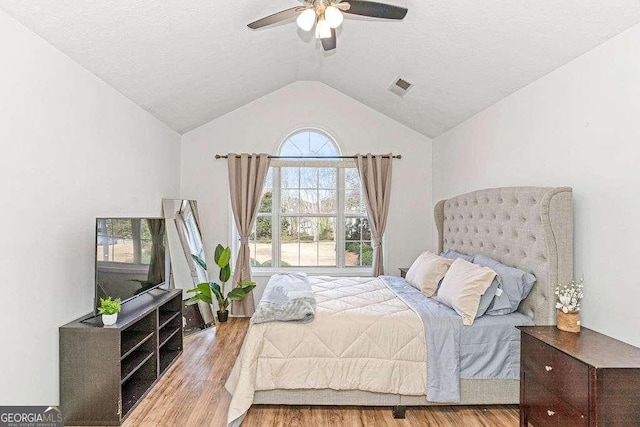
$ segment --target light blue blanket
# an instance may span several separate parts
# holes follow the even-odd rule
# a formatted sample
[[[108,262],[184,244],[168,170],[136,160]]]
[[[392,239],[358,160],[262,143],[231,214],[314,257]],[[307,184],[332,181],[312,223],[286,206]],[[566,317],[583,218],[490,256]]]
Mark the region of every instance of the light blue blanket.
[[[427,366],[426,400],[433,402],[460,402],[460,379],[478,379],[482,378],[503,379],[519,379],[519,349],[520,343],[519,334],[515,326],[526,325],[533,325],[532,320],[520,313],[514,313],[502,316],[485,316],[478,319],[470,326],[463,326],[461,317],[452,309],[430,298],[425,297],[420,291],[407,283],[404,279],[394,276],[381,276],[382,282],[419,316],[423,323],[428,361]]]

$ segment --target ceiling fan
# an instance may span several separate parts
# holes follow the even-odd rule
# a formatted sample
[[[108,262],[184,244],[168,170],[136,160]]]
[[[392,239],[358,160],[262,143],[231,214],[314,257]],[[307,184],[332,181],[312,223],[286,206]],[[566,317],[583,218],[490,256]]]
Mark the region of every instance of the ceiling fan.
[[[356,0],[340,1],[342,0],[303,0],[306,6],[300,6],[287,9],[268,16],[248,24],[248,28],[255,29],[262,28],[297,16],[297,24],[303,31],[311,31],[315,24],[316,29],[315,34],[317,39],[321,39],[322,46],[325,51],[336,49],[336,28],[340,26],[343,20],[343,12],[356,15],[395,20],[401,20],[406,16],[408,9],[392,5],[368,1]]]

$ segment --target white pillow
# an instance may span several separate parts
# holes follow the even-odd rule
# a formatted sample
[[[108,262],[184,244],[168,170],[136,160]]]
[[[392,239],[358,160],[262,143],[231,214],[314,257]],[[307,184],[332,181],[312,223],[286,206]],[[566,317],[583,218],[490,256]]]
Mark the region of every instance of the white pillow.
[[[452,308],[462,317],[464,325],[472,325],[475,319],[478,309],[481,297],[487,290],[496,276],[496,272],[489,268],[476,265],[459,258],[454,261],[444,277],[436,298],[440,302]]]
[[[421,291],[426,297],[432,297],[435,293],[440,282],[453,262],[453,260],[447,259],[430,252],[426,251],[417,258],[407,272],[405,280],[414,287]]]

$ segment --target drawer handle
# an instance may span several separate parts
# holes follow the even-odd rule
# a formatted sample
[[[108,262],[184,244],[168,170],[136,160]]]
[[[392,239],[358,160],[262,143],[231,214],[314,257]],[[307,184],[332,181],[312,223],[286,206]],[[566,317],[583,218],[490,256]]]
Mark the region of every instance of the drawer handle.
[[[547,410],[548,417],[549,415],[550,417],[556,414],[555,413],[555,412],[551,410]]]
[[[548,365],[546,365],[545,368],[546,371],[548,372],[553,370],[553,367]]]

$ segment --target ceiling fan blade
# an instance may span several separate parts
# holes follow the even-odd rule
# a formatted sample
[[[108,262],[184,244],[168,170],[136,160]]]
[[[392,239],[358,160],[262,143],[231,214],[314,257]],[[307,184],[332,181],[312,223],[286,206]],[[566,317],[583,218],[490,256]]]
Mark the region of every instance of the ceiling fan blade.
[[[406,16],[408,9],[402,7],[381,3],[357,0],[348,0],[344,3],[350,3],[350,8],[344,11],[346,13],[379,18],[401,20]]]
[[[281,11],[263,18],[255,21],[247,25],[250,29],[257,29],[277,23],[297,16],[301,12],[307,8],[299,5],[298,7],[295,7]]]
[[[329,51],[335,49],[336,49],[337,43],[336,32],[334,28],[331,28],[331,38],[325,38],[321,39],[322,46],[324,51]]]

